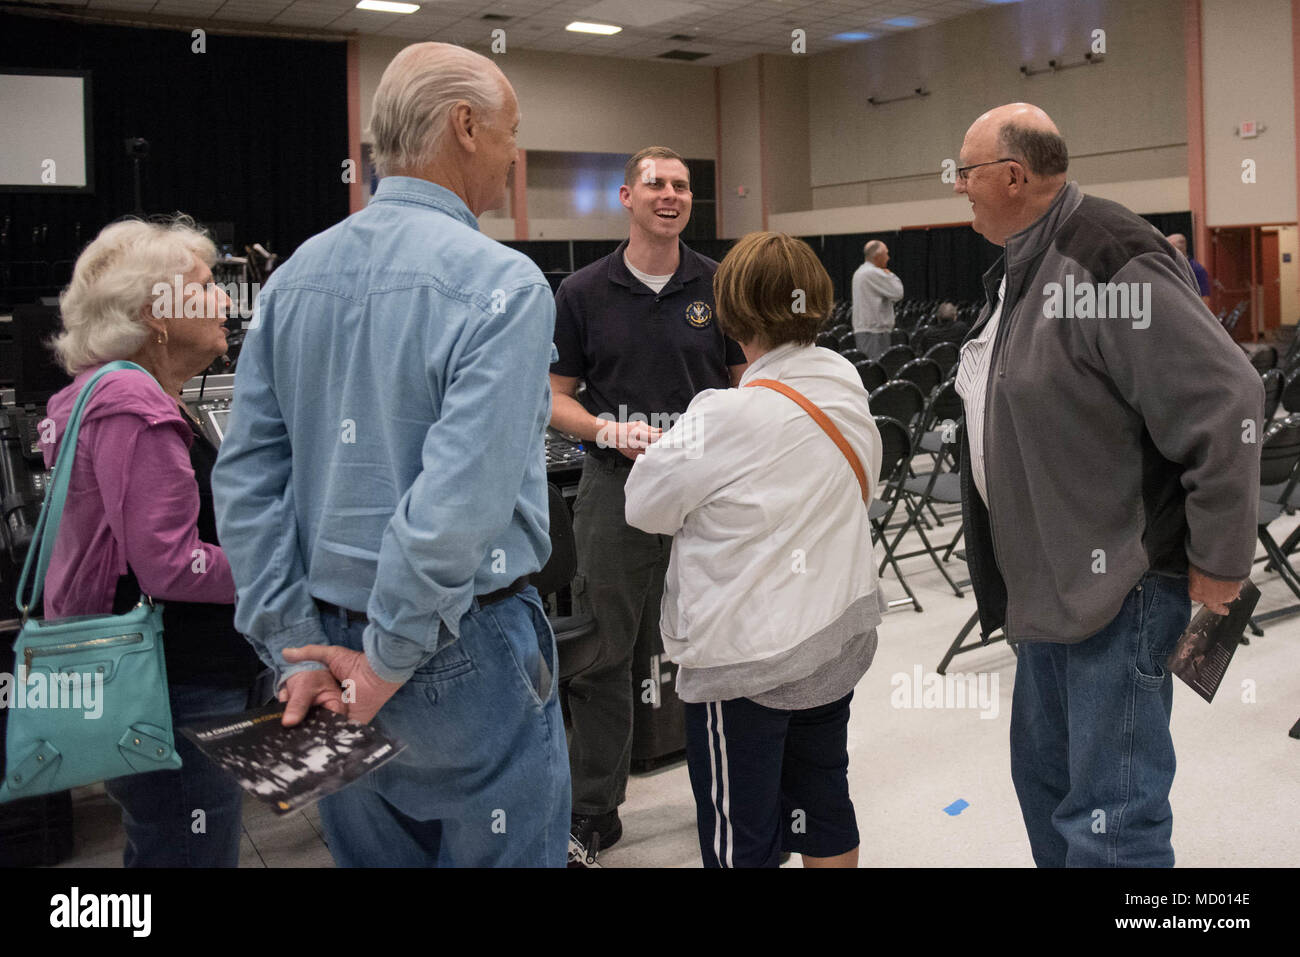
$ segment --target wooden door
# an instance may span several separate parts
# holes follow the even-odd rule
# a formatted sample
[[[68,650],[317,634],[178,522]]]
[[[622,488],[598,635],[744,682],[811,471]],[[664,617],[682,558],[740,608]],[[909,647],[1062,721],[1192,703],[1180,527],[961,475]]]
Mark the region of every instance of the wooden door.
[[[1279,234],[1275,231],[1262,231],[1260,245],[1260,280],[1262,288],[1262,328],[1266,332],[1279,326],[1281,318]]]

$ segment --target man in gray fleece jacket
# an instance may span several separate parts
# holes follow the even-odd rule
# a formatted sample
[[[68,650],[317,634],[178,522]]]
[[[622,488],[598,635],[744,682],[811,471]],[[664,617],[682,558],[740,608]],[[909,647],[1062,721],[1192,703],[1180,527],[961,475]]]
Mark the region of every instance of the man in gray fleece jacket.
[[[1189,620],[1191,600],[1222,614],[1249,574],[1255,548],[1263,390],[1259,375],[1201,302],[1190,268],[1153,226],[1118,204],[1085,195],[1065,178],[1069,159],[1063,138],[1042,109],[1024,103],[998,107],[975,120],[963,142],[956,191],[972,201],[973,229],[1006,251],[984,278],[988,303],[963,346],[956,384],[965,404],[961,473],[968,563],[984,636],[1001,627],[1018,655],[1010,734],[1012,773],[1035,860],[1039,866],[1172,866],[1170,790],[1176,762],[1169,726],[1173,687],[1163,662]]]

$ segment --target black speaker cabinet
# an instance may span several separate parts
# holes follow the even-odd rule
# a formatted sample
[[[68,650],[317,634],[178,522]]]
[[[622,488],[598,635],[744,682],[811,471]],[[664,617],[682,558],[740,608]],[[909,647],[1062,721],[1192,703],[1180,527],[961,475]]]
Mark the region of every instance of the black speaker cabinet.
[[[685,757],[684,705],[675,692],[677,666],[664,657],[661,637],[656,633],[652,639],[641,637],[635,646],[632,665],[634,701],[631,771],[644,774]]]

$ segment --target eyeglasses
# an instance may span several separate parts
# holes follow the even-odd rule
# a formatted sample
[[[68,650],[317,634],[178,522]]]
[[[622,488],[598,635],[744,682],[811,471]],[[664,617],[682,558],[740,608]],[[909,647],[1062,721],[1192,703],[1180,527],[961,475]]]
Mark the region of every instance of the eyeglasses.
[[[964,183],[968,181],[969,174],[971,170],[985,166],[1008,162],[1023,162],[1014,158],[1004,158],[996,160],[957,168],[956,173],[960,181]],[[1028,182],[1027,175],[1024,182]]]

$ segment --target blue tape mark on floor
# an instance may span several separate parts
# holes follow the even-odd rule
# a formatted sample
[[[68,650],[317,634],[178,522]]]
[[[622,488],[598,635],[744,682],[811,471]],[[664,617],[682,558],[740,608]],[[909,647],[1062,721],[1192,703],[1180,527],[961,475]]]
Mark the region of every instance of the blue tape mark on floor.
[[[970,805],[963,799],[958,799],[947,807],[942,810],[950,816],[957,816]]]

